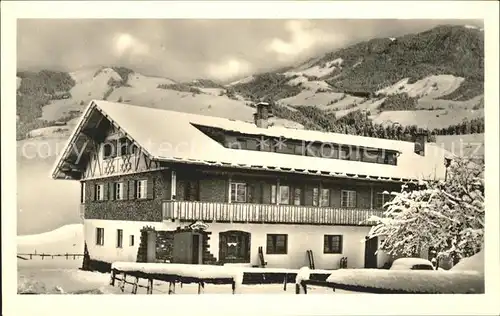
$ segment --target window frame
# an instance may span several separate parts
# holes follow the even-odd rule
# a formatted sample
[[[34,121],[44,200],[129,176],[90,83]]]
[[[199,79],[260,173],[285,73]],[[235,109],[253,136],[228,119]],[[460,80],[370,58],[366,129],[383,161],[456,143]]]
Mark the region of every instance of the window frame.
[[[98,184],[96,184],[94,189],[95,191],[95,201],[104,201],[104,184],[100,183]]]
[[[104,246],[104,228],[100,227],[96,227],[95,232],[95,242],[96,246]]]
[[[279,188],[279,197],[280,199],[279,204],[282,205],[290,205],[290,200],[291,194],[290,196],[291,190],[291,189],[289,185],[280,185]],[[283,195],[281,190],[286,188],[288,191],[288,195],[286,200],[283,199]]]
[[[134,246],[135,244],[135,236],[133,235],[129,235],[129,246]]]
[[[287,255],[288,253],[288,234],[266,234],[266,254],[273,255]],[[278,251],[277,246],[279,236],[280,237],[284,237],[284,249],[281,249],[281,251]],[[269,248],[269,238],[271,238],[271,248]]]
[[[248,187],[247,183],[243,182],[231,182],[230,185],[230,195],[231,203],[247,203],[248,201]],[[244,187],[244,199],[243,201],[239,201],[238,198],[238,188],[240,187]],[[234,187],[234,192],[233,190],[233,185]]]
[[[123,229],[117,229],[116,232],[116,248],[123,248]]]
[[[357,192],[354,190],[341,190],[341,203],[340,203],[342,208],[356,208],[357,206]],[[349,201],[351,200],[350,196],[353,195],[354,195],[354,197],[353,201],[354,205],[349,205]],[[346,202],[344,205],[344,193],[347,193],[347,197]]]
[[[124,189],[125,187],[124,182],[115,182],[113,187],[114,193],[113,195],[115,200],[124,200],[125,198],[125,194]]]
[[[135,187],[135,198],[138,199],[147,199],[147,179],[142,179],[140,180],[136,180]]]
[[[391,194],[389,193],[384,193],[384,191],[380,192],[376,192],[375,196],[374,207],[376,209],[383,209],[385,204],[391,200]],[[379,200],[379,196],[380,196],[382,197],[381,202],[382,200],[382,205],[378,205]]]
[[[323,243],[323,253],[326,254],[342,254],[343,252],[343,235],[337,234],[333,235],[329,235],[325,234],[324,236]],[[334,248],[334,238],[338,238],[338,248]],[[337,243],[335,243],[336,247]]]
[[[329,188],[323,188],[319,189],[318,187],[319,191],[319,207],[330,207],[331,203],[331,193]],[[327,196],[328,196],[326,205],[324,205],[323,194],[325,192],[327,192]]]

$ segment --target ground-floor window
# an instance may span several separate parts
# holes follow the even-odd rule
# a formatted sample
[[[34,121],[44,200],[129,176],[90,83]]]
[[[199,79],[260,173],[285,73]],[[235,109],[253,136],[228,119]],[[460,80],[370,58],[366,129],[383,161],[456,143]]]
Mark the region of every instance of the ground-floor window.
[[[287,254],[287,235],[285,234],[267,234],[266,250],[266,254]]]
[[[100,227],[96,228],[96,245],[104,245],[104,228],[98,228]]]
[[[135,242],[134,238],[134,235],[130,235],[129,245],[132,246],[134,246],[134,240]]]
[[[343,236],[341,235],[324,235],[324,253],[327,254],[338,254],[342,253]]]
[[[116,247],[118,248],[122,248],[123,246],[123,230],[121,229],[117,229],[117,242]]]
[[[232,263],[250,263],[250,233],[242,231],[227,231],[219,233],[219,260],[223,262]]]

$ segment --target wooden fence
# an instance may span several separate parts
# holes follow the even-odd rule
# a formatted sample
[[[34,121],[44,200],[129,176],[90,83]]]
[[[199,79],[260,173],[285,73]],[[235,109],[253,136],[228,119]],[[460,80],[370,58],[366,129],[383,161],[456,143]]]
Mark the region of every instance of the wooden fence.
[[[17,258],[24,260],[33,260],[33,257],[41,257],[42,261],[46,257],[53,259],[56,257],[65,257],[67,261],[71,258],[74,260],[79,257],[83,257],[84,255],[85,254],[68,253],[60,254],[56,254],[36,253],[17,253]]]

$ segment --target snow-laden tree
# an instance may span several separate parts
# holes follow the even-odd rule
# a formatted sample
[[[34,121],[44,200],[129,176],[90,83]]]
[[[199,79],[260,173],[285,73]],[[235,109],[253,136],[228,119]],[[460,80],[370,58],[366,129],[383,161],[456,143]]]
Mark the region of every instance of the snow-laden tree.
[[[401,192],[393,192],[391,200],[384,205],[385,211],[382,217],[373,216],[368,220],[376,222],[369,234],[369,238],[380,236],[383,240],[378,249],[390,254],[397,255],[412,256],[425,247],[432,247],[436,250],[438,258],[451,257],[456,259],[471,256],[482,248],[484,237],[484,161],[465,158],[455,158],[450,164],[446,181],[421,181],[418,186],[414,187],[403,185]]]

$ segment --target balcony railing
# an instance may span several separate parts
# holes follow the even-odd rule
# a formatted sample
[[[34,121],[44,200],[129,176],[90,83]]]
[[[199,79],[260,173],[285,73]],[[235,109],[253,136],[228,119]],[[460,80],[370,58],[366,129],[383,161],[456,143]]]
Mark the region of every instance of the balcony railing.
[[[338,208],[303,206],[240,203],[199,202],[197,201],[163,201],[162,208],[164,220],[199,221],[231,222],[254,223],[275,223],[308,224],[345,225],[371,225],[365,221],[372,215],[381,216],[384,211],[380,210],[345,208]]]

